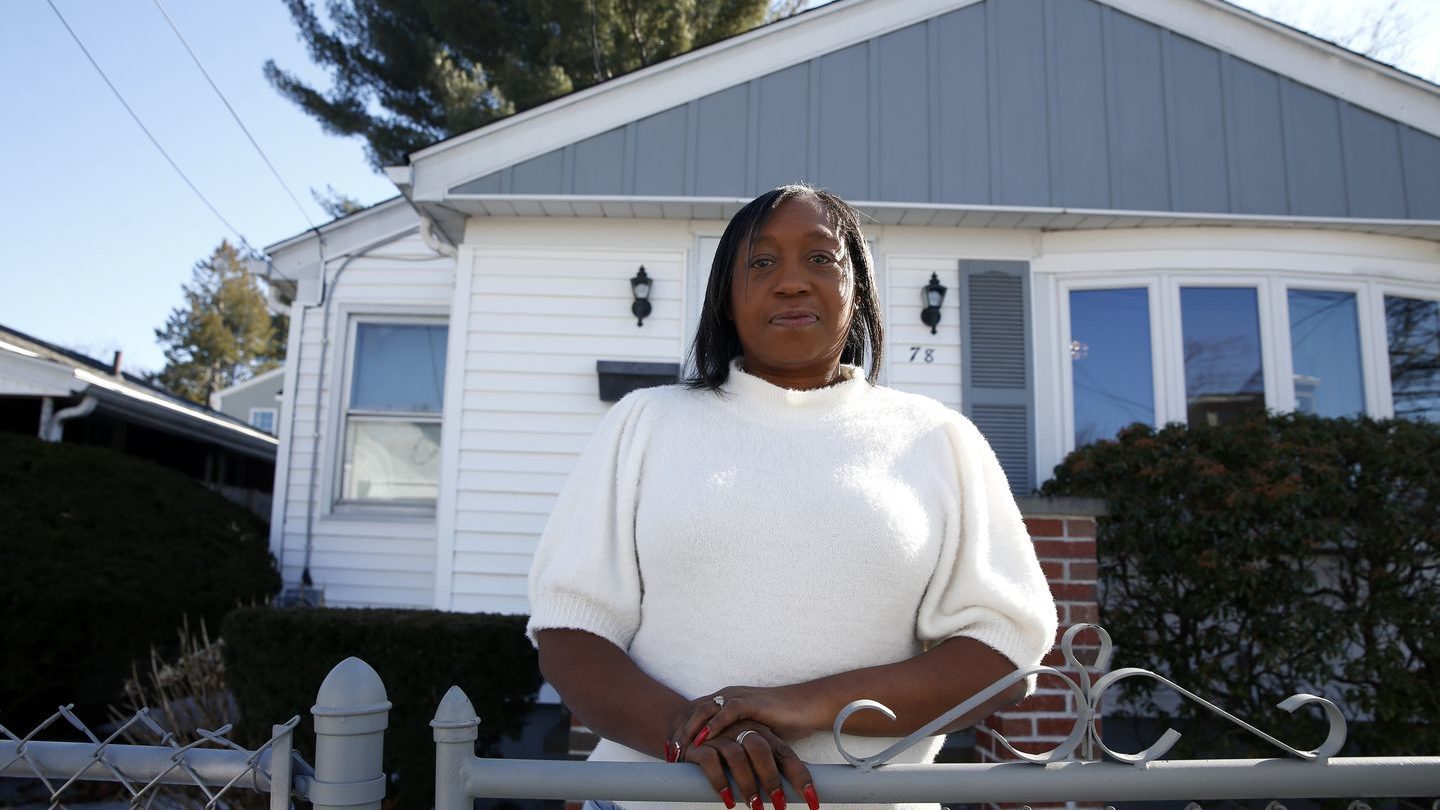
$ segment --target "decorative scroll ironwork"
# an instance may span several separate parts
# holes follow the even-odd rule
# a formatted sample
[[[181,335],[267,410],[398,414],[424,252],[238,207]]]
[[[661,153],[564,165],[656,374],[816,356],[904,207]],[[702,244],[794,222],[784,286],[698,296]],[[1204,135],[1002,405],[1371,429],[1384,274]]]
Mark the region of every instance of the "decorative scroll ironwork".
[[[261,777],[270,790],[288,796],[290,787],[288,775],[278,783],[262,765],[263,756],[273,748],[286,759],[284,763],[270,762],[274,772],[289,774],[295,764],[302,775],[310,770],[302,760],[291,764],[290,738],[300,716],[273,727],[273,737],[253,752],[224,737],[233,729],[230,723],[213,730],[195,729],[199,739],[181,746],[172,731],[168,731],[151,718],[147,707],[139,710],[102,740],[72,712],[73,704],[63,706],[22,738],[0,724],[0,742],[15,743],[9,759],[0,758],[0,774],[24,776],[23,772],[6,774],[21,762],[32,777],[39,780],[49,792],[50,810],[62,807],[61,795],[78,781],[111,781],[121,785],[133,808],[149,808],[159,794],[161,785],[194,786],[205,796],[204,810],[212,810],[225,794],[249,775],[256,781],[248,787],[262,791]],[[228,781],[220,782],[212,775],[207,778],[195,769],[189,753],[207,745],[232,753]],[[143,749],[147,755],[122,768],[110,750],[135,725],[147,729],[161,740],[154,746],[124,746],[126,750]],[[89,743],[49,743],[36,737],[62,718],[88,739]],[[86,747],[79,767],[57,765],[45,751],[37,750],[42,746]],[[56,767],[74,771],[57,786]],[[101,773],[91,773],[97,764],[103,769]]]
[[[850,716],[861,711],[877,711],[894,720],[894,711],[874,700],[857,700],[844,707],[834,720],[833,735],[838,751],[852,766],[865,772],[885,763],[1032,675],[1053,675],[1073,693],[1076,710],[1075,725],[1060,744],[1040,755],[1020,751],[997,730],[985,730],[1019,760],[1040,765],[1074,758],[1076,750],[1084,744],[1086,759],[1094,748],[1116,761],[1142,766],[1166,754],[1182,736],[1173,729],[1167,729],[1155,743],[1136,753],[1117,752],[1105,744],[1099,732],[1099,706],[1106,691],[1120,681],[1140,676],[1155,680],[1223,719],[1298,759],[1322,762],[1336,755],[1345,744],[1347,724],[1337,705],[1323,697],[1302,693],[1288,697],[1277,706],[1288,713],[1311,703],[1322,709],[1330,727],[1324,743],[1312,750],[1300,750],[1250,724],[1162,676],[1149,670],[1130,667],[1108,672],[1112,651],[1111,637],[1102,627],[1092,624],[1071,625],[1062,638],[1059,650],[1076,677],[1051,666],[1036,666],[1011,673],[884,750],[868,757],[858,757],[846,750],[841,730]],[[1075,654],[1076,637],[1085,630],[1095,630],[1100,642],[1094,665],[1086,667]]]

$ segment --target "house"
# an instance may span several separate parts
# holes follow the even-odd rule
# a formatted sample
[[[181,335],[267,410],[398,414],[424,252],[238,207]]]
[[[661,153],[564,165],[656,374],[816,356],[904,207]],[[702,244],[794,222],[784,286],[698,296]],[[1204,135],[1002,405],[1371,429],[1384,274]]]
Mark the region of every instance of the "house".
[[[120,371],[120,352],[110,364],[63,348],[0,325],[0,431],[37,436],[42,439],[100,446],[146,459],[186,474],[269,519],[277,442],[273,436],[223,414],[173,396],[135,376]]]
[[[713,253],[727,218],[757,192],[798,179],[833,189],[867,214],[888,332],[886,384],[929,395],[968,414],[995,445],[1016,493],[1029,493],[1070,450],[1133,422],[1222,421],[1264,408],[1440,419],[1440,87],[1216,0],[839,0],[438,143],[388,171],[401,196],[270,247],[274,275],[295,281],[271,541],[289,584],[308,572],[332,604],[523,612],[530,555],[563,480],[608,405],[601,387],[671,378],[685,357]],[[1084,539],[1076,508],[1025,502],[1034,533]],[[632,278],[649,278],[651,312],[637,324]],[[926,292],[945,287],[938,320],[923,317]]]
[[[212,409],[223,413],[273,436],[277,434],[276,425],[282,393],[284,367],[277,367],[214,393],[210,397],[209,404]]]

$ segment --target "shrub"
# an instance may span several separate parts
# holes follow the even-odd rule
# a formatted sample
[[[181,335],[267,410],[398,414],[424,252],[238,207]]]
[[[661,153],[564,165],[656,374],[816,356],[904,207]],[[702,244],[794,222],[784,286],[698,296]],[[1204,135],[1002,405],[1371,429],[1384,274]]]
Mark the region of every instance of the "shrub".
[[[77,710],[100,718],[107,704],[117,701],[134,662],[146,662],[152,645],[168,651],[184,618],[214,626],[237,604],[268,599],[281,585],[269,553],[266,526],[252,514],[187,477],[153,463],[101,448],[45,442],[26,436],[0,432],[0,600],[0,645],[5,661],[0,670],[0,723],[23,733],[62,703],[77,703]]]
[[[1298,727],[1319,724],[1314,709],[1301,710],[1302,721],[1274,709],[1277,702],[1295,691],[1311,691],[1336,699],[1352,724],[1347,753],[1374,756],[1440,752],[1440,617],[1440,425],[1397,420],[1327,419],[1290,413],[1226,426],[1130,426],[1115,439],[1076,450],[1057,469],[1044,494],[1102,497],[1110,512],[1098,522],[1103,621],[1116,640],[1115,666],[1148,667],[1300,748],[1319,744],[1315,731],[1295,733]],[[1180,707],[1192,745],[1276,752],[1186,702]],[[1131,679],[1124,694],[1137,714],[1161,714],[1148,681]]]
[[[385,770],[392,775],[391,796],[401,808],[430,808],[434,802],[434,741],[429,723],[443,695],[453,684],[462,687],[482,719],[477,749],[482,756],[497,756],[501,737],[517,738],[525,724],[541,682],[536,656],[524,634],[525,617],[410,610],[311,609],[282,610],[255,608],[233,612],[223,625],[225,672],[241,709],[239,737],[252,747],[270,738],[271,726],[298,714],[303,718],[296,732],[296,746],[312,764],[314,732],[309,710],[329,669],[351,655],[361,658],[379,673],[392,705],[384,744]]]

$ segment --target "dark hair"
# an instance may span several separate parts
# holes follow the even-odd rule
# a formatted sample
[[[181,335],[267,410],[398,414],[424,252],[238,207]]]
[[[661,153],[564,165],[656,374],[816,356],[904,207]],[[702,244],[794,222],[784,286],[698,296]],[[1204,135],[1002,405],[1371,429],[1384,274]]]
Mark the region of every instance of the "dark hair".
[[[737,258],[749,248],[774,211],[783,203],[797,197],[814,198],[830,217],[843,243],[853,279],[854,293],[851,321],[841,356],[841,363],[862,365],[868,349],[868,380],[874,384],[883,363],[884,334],[873,269],[873,261],[855,209],[835,194],[803,184],[791,184],[772,189],[749,202],[734,215],[723,233],[713,260],[696,334],[690,352],[690,369],[685,382],[690,388],[718,390],[728,378],[731,360],[743,353],[737,329],[728,311]]]

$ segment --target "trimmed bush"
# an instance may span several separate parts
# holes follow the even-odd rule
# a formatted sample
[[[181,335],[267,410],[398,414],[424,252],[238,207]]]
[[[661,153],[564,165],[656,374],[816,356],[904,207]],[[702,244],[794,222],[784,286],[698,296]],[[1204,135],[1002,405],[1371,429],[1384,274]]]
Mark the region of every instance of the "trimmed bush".
[[[249,512],[187,477],[153,463],[101,448],[40,441],[30,436],[0,433],[0,645],[5,661],[0,668],[0,723],[22,734],[62,704],[74,702],[85,718],[103,719],[105,705],[118,701],[133,662],[148,663],[151,646],[171,650],[183,618],[217,628],[225,614],[240,604],[266,600],[279,590],[280,580],[269,554],[266,525]]]
[[[541,681],[536,656],[524,634],[526,617],[413,610],[309,609],[283,610],[258,608],[235,611],[227,619],[222,630],[227,678],[241,708],[239,735],[252,747],[269,738],[271,726],[299,713],[303,722],[297,730],[296,746],[312,764],[314,732],[309,711],[327,672],[346,657],[355,656],[370,664],[382,678],[392,705],[384,746],[385,768],[393,777],[389,793],[397,808],[430,808],[434,800],[434,741],[429,723],[442,697],[452,684],[462,687],[481,719],[477,749],[484,756],[498,756],[501,737],[518,738],[531,710]]]
[[[1375,756],[1440,753],[1440,572],[1440,425],[1402,420],[1332,419],[1288,413],[1220,427],[1128,427],[1115,439],[1076,450],[1057,469],[1044,494],[1104,497],[1110,512],[1098,521],[1103,623],[1116,639],[1115,665],[1150,668],[1300,748],[1319,745],[1317,712],[1309,708],[1288,716],[1274,705],[1293,692],[1310,691],[1335,699],[1352,722],[1347,755]],[[1203,755],[1244,749],[1273,755],[1275,750],[1182,701],[1187,741]],[[1154,700],[1166,689],[1132,678],[1121,685],[1134,713],[1169,716]]]

